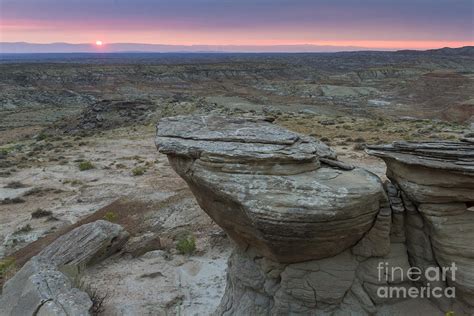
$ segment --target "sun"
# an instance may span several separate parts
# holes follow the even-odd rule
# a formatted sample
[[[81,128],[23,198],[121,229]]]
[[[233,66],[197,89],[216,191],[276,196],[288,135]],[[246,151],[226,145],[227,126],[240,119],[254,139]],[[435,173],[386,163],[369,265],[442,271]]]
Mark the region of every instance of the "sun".
[[[102,46],[103,44],[104,43],[100,40],[98,40],[95,42],[96,46]]]

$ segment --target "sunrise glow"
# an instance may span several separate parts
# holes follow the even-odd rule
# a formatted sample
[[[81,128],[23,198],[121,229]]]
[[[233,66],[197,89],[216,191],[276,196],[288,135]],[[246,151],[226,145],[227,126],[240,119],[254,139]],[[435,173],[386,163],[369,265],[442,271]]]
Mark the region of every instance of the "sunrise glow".
[[[271,5],[262,0],[220,1],[210,0],[197,4],[191,0],[177,0],[172,2],[153,0],[104,0],[99,3],[93,0],[74,1],[36,0],[17,1],[7,1],[2,7],[0,22],[0,42],[23,42],[43,44],[56,43],[83,44],[88,47],[103,52],[111,50],[119,44],[204,45],[234,45],[243,46],[294,45],[306,49],[301,45],[334,46],[338,49],[381,49],[385,50],[438,48],[446,46],[456,47],[473,45],[472,0],[451,1],[447,0],[419,1],[406,0],[394,1],[371,1],[365,4],[349,0],[327,1],[280,0]],[[141,51],[144,47],[128,45],[127,49]],[[107,37],[107,43],[96,38]]]

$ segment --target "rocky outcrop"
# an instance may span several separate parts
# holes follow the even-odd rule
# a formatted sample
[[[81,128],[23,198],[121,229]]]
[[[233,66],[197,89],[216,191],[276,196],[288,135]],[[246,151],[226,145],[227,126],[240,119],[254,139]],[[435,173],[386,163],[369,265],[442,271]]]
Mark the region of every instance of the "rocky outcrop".
[[[0,315],[75,315],[89,315],[89,311],[92,306],[92,302],[87,294],[77,288],[73,282],[82,268],[104,258],[117,251],[127,240],[128,235],[121,226],[102,220],[81,226],[60,237],[25,264],[9,281],[5,283],[0,301]]]
[[[351,167],[339,161],[332,150],[317,140],[285,130],[264,119],[254,118],[180,117],[163,119],[158,125],[156,143],[160,152],[167,154],[172,167],[189,185],[201,207],[224,229],[237,245],[229,261],[226,291],[216,315],[387,315],[411,313],[421,315],[434,315],[453,310],[459,315],[469,315],[472,302],[472,221],[470,212],[472,193],[471,155],[469,147],[459,144],[444,144],[438,149],[432,144],[419,145],[414,156],[405,142],[397,148],[382,146],[370,152],[386,159],[391,182],[381,183],[377,177],[365,170]],[[396,294],[426,288],[430,280],[424,273],[432,268],[445,267],[455,261],[459,269],[457,278],[431,283],[442,290],[454,286],[459,294],[459,299],[433,297],[426,294],[415,296]],[[412,279],[411,267],[419,268],[423,273],[419,279]]]
[[[156,143],[160,152],[167,154],[171,164],[178,174],[186,180],[200,205],[228,234],[243,249],[251,245],[263,256],[284,263],[297,262],[334,256],[356,244],[372,227],[385,196],[380,180],[371,173],[359,168],[348,170],[330,166],[344,165],[336,160],[336,154],[328,147],[319,141],[288,131],[262,119],[227,119],[222,117],[208,116],[204,117],[176,117],[162,120],[158,126]]]
[[[474,147],[472,143],[454,142],[415,143],[403,142],[397,142],[392,145],[370,147],[369,153],[382,158],[387,163],[387,176],[400,187],[410,200],[416,203],[440,203],[463,202],[474,202]]]
[[[408,250],[412,264],[425,270],[431,267],[448,267],[455,263],[457,269],[455,277],[449,276],[445,285],[455,285],[457,292],[455,304],[461,304],[468,313],[474,313],[474,242],[474,171],[474,144],[467,142],[443,142],[421,143],[397,142],[390,145],[369,147],[369,153],[384,159],[387,165],[387,175],[400,190],[404,206],[407,211],[405,218]]]
[[[158,104],[146,99],[138,99],[134,100],[102,100],[88,106],[77,116],[69,116],[56,123],[56,127],[62,131],[68,133],[75,133],[79,132],[83,133],[92,132],[99,130],[106,130],[119,127],[128,126],[135,124],[144,124],[148,120],[150,115],[158,108]]]

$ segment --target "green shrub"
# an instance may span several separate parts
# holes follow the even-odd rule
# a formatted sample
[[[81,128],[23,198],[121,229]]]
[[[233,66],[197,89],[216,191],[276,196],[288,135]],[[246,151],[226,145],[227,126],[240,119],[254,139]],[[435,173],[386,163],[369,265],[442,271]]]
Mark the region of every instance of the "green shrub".
[[[179,253],[184,254],[192,254],[196,249],[196,244],[195,237],[192,235],[187,235],[179,238],[176,247]]]
[[[42,132],[43,133],[38,134],[38,136],[36,138],[37,141],[41,141],[47,139],[48,137],[48,135],[47,134]]]
[[[103,216],[104,220],[106,220],[110,222],[114,222],[118,219],[118,215],[114,212],[113,211],[109,211]]]
[[[93,169],[96,167],[89,161],[82,161],[84,162],[80,162],[78,166],[79,170],[82,171]]]
[[[12,152],[14,148],[11,145],[10,147],[6,147],[0,148],[0,155],[5,156],[6,156],[11,152]]]
[[[8,257],[1,260],[0,261],[0,278],[4,278],[9,272],[14,270],[16,266],[15,258],[9,257]]]
[[[135,176],[139,176],[143,175],[146,171],[146,168],[144,167],[138,166],[140,167],[137,167],[133,169],[132,170],[132,174]]]

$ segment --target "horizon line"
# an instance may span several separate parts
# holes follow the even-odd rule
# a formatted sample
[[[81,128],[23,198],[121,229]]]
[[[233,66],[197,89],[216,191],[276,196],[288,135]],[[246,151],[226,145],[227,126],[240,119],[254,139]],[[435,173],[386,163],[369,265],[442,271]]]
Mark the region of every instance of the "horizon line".
[[[308,43],[294,44],[272,44],[268,45],[236,44],[172,44],[150,43],[142,43],[120,42],[108,43],[98,46],[93,43],[73,43],[63,42],[37,43],[21,41],[15,42],[0,42],[0,54],[37,54],[60,53],[68,54],[81,53],[168,53],[324,53],[347,52],[378,52],[415,51],[422,51],[442,49],[458,49],[466,47],[474,47],[471,45],[455,46],[457,47],[446,46],[422,49],[418,48],[395,48],[369,47],[349,45],[321,45]],[[44,51],[48,46],[63,45],[69,48],[53,47],[48,51]],[[116,47],[121,45],[126,46],[142,46],[137,48],[127,47]],[[36,51],[30,46],[37,46],[43,48]],[[70,49],[76,47],[78,51],[71,51]],[[6,47],[6,51],[1,47],[7,45],[11,47]],[[200,49],[187,51],[186,49]],[[173,52],[173,48],[178,49]]]

